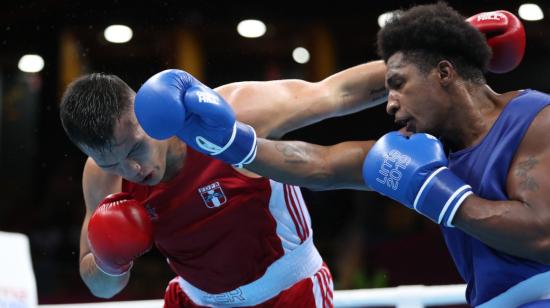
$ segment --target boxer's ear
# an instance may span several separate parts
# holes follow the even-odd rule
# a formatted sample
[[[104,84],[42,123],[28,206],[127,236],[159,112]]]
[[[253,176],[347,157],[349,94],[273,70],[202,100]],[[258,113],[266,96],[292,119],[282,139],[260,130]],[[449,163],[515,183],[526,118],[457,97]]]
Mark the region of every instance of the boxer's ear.
[[[447,87],[451,82],[453,82],[456,77],[456,71],[454,66],[450,61],[446,60],[441,60],[436,66],[436,70],[438,79],[440,83],[443,87]]]

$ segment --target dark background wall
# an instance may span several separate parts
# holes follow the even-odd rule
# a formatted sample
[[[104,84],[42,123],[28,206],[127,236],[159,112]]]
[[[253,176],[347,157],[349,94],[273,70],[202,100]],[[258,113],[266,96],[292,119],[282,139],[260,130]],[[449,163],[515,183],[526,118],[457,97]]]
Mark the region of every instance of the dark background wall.
[[[304,8],[296,8],[297,3],[266,2],[236,3],[192,2],[169,0],[146,3],[138,1],[46,1],[3,1],[0,16],[0,230],[20,232],[29,235],[41,303],[81,302],[94,300],[78,277],[78,240],[84,209],[81,190],[81,173],[85,158],[66,138],[59,123],[57,108],[62,91],[69,80],[81,74],[100,71],[119,75],[135,89],[152,74],[166,68],[177,67],[194,71],[205,83],[213,87],[234,81],[297,78],[316,81],[342,69],[377,58],[375,48],[378,15],[386,11],[409,7],[414,1],[340,1],[336,3],[303,3]],[[333,272],[337,289],[392,286],[403,284],[444,284],[461,282],[446,250],[437,226],[396,204],[373,193],[349,191],[312,192],[303,190],[312,216],[316,243]],[[497,92],[527,87],[549,92],[550,47],[548,18],[537,22],[524,22],[527,33],[527,50],[522,64],[513,72],[502,75],[488,74],[488,80]],[[376,138],[394,127],[383,105],[345,118],[331,119],[291,133],[284,138],[328,144],[346,140]],[[154,250],[136,261],[130,285],[114,300],[160,298],[167,283],[173,276],[161,255]],[[520,1],[448,1],[466,17],[482,11],[504,9],[517,13]],[[256,39],[244,39],[235,32],[236,24],[243,18],[261,18],[268,26],[266,36]],[[134,28],[134,40],[120,45],[106,43],[102,30],[111,23],[122,23]],[[46,61],[44,71],[34,74],[23,73],[17,70],[17,62],[24,53],[39,53]],[[297,46],[306,46],[311,52],[311,61],[304,65],[293,62],[290,51]],[[549,17],[550,4],[536,0]],[[185,56],[186,52],[195,56],[190,60]],[[0,253],[10,253],[0,248]]]

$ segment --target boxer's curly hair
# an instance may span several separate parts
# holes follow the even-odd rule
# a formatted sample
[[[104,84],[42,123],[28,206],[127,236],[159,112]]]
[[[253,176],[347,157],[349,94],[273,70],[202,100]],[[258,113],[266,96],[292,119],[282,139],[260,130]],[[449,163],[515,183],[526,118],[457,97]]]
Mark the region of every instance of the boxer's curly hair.
[[[94,74],[85,75],[77,79],[70,84],[65,91],[61,101],[59,113],[62,124],[65,131],[69,137],[77,146],[84,145],[96,150],[104,150],[110,148],[114,139],[114,129],[115,125],[123,113],[130,109],[135,92],[121,79],[114,75],[99,73],[92,73]]]
[[[446,59],[453,63],[457,71],[463,78],[476,82],[485,82],[484,76],[491,56],[491,51],[483,34],[468,23],[462,15],[442,1],[435,4],[415,6],[404,12],[399,12],[378,32],[377,39],[378,55],[386,61],[395,53],[402,52],[406,61],[414,63],[422,72],[426,73],[433,69],[439,61]]]

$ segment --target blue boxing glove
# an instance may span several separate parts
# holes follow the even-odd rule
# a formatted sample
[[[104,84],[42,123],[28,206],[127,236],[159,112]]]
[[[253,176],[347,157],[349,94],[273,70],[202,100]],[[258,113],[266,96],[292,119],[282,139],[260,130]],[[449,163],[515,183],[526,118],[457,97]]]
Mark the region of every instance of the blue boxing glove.
[[[396,132],[390,132],[378,140],[370,150],[363,163],[363,177],[367,185],[374,190],[399,202],[429,218],[436,223],[451,227],[453,218],[464,199],[472,193],[472,188],[447,168],[448,163],[442,145],[438,139],[428,134],[419,133],[408,137]]]
[[[177,136],[187,144],[198,151],[239,167],[252,161],[255,157],[257,145],[255,132],[252,127],[237,121],[234,112],[229,104],[217,93],[203,84],[185,71],[172,69],[160,72],[148,79],[136,93],[134,109],[138,121],[146,133],[152,137],[159,140]]]

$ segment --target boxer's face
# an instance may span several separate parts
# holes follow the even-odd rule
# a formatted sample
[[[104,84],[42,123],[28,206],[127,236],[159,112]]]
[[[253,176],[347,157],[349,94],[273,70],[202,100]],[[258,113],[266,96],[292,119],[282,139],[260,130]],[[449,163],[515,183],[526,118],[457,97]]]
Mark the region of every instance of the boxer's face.
[[[167,142],[155,140],[148,136],[138,124],[132,111],[129,111],[122,115],[115,125],[114,130],[112,146],[102,150],[92,149],[83,145],[79,145],[81,149],[97,163],[105,172],[118,175],[129,181],[143,185],[154,185],[159,183],[163,179],[166,167]]]
[[[412,63],[405,60],[402,53],[399,52],[391,56],[387,61],[386,86],[389,91],[387,107],[387,112],[395,117],[395,122],[399,125],[404,127],[407,131],[412,133],[421,132],[429,133],[438,136],[448,116],[448,102],[447,95],[441,86],[436,68],[428,73],[420,71],[417,66]]]

